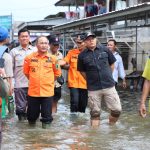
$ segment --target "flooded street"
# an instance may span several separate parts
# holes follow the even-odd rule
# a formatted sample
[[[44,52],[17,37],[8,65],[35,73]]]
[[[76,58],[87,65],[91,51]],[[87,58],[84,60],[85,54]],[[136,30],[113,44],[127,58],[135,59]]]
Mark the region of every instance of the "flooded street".
[[[101,126],[97,129],[93,129],[90,125],[90,121],[89,110],[88,108],[85,115],[80,113],[76,114],[70,114],[69,101],[69,93],[63,91],[63,98],[59,102],[58,113],[54,115],[54,120],[51,125],[50,129],[43,129],[40,121],[37,122],[36,127],[30,127],[27,122],[18,122],[17,118],[18,117],[14,116],[4,121],[3,132],[3,137],[2,150],[144,150],[149,149],[150,145],[150,131],[149,133],[150,125],[150,115],[145,119],[140,118],[138,114],[138,108],[140,95],[141,93],[139,92],[119,91],[119,93],[122,103],[123,111],[120,119],[117,124],[113,126],[109,126],[108,122],[108,118],[109,114],[107,111],[102,111],[101,120]]]

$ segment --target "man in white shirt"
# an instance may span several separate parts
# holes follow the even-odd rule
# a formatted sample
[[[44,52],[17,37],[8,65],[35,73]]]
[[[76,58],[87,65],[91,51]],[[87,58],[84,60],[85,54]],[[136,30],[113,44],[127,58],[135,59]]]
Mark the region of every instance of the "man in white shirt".
[[[115,66],[113,73],[113,78],[115,81],[117,86],[118,81],[118,77],[119,77],[123,80],[122,84],[123,88],[126,88],[125,72],[123,64],[122,58],[118,52],[116,51],[117,47],[116,48],[117,43],[114,39],[110,39],[107,43],[107,47],[111,50],[116,59]]]
[[[14,48],[10,51],[10,55],[12,56],[13,67],[14,77],[15,84],[14,85],[15,102],[16,104],[16,115],[18,115],[18,119],[21,121],[26,119],[27,99],[28,84],[28,80],[24,74],[23,73],[23,68],[24,58],[28,55],[36,51],[36,48],[31,45],[30,44],[30,32],[26,28],[22,28],[24,29],[19,30],[18,35],[18,39],[20,44],[19,46]]]

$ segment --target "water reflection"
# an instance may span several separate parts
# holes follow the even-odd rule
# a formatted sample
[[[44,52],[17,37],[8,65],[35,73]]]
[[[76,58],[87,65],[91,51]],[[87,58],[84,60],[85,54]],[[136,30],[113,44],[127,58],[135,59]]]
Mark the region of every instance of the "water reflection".
[[[138,116],[138,112],[139,98],[141,93],[137,92],[132,93],[128,91],[119,91],[122,103],[123,111],[119,121],[115,126],[109,126],[108,121],[109,112],[105,111],[102,112],[101,121],[101,126],[97,129],[92,129],[90,125],[89,117],[89,110],[87,110],[86,114],[79,113],[77,114],[70,114],[69,109],[69,95],[64,91],[63,95],[63,99],[59,101],[58,113],[54,115],[54,120],[51,125],[49,129],[42,129],[41,124],[38,120],[36,127],[30,127],[27,122],[18,122],[16,116],[14,116],[9,119],[5,120],[3,127],[3,139],[2,150],[142,150],[149,149],[150,145],[150,134],[149,130],[150,126],[150,119],[149,115],[146,119],[143,119]]]

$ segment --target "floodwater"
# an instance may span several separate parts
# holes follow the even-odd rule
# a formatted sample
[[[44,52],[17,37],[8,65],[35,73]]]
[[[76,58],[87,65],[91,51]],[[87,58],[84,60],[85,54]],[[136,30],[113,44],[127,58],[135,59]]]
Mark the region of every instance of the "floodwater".
[[[109,114],[105,107],[101,115],[101,123],[98,129],[93,129],[90,125],[90,121],[89,110],[88,108],[85,114],[77,113],[79,114],[70,114],[69,103],[69,93],[64,90],[62,99],[59,102],[58,113],[54,115],[54,120],[51,125],[49,129],[42,129],[40,121],[37,121],[36,127],[30,127],[27,122],[18,122],[17,117],[13,116],[5,120],[3,124],[3,137],[2,150],[146,150],[150,149],[150,115],[145,120],[138,116],[138,110],[139,100],[141,93],[139,92],[133,92],[121,90],[120,89],[119,93],[122,103],[123,111],[119,121],[113,126],[108,125],[108,118]]]

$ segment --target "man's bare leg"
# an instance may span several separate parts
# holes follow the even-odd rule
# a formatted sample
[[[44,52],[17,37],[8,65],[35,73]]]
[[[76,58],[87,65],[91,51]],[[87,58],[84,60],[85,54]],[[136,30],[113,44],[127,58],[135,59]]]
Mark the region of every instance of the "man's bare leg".
[[[117,122],[118,118],[118,117],[109,116],[109,124],[112,125],[113,125]]]

